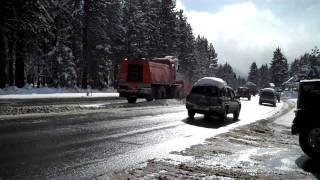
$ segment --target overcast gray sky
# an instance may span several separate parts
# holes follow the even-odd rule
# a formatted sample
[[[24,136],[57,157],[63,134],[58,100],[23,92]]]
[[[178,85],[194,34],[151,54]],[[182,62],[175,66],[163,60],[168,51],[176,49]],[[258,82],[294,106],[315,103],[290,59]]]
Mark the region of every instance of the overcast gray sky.
[[[228,62],[235,68],[242,72],[247,73],[249,69],[250,64],[254,61],[259,65],[270,62],[273,55],[273,51],[279,46],[290,63],[296,58],[315,47],[320,45],[320,0],[254,0],[250,1],[236,0],[177,0],[177,9],[183,9],[193,29],[195,35],[205,36],[214,46],[218,54],[218,58],[220,63]]]

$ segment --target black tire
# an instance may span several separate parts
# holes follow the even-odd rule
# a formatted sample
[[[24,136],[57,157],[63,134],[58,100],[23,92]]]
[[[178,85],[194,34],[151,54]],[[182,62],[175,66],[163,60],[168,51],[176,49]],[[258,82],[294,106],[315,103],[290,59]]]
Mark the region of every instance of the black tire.
[[[181,92],[180,94],[180,89],[177,89],[176,87],[175,92],[175,98],[177,99],[181,99],[181,94],[180,96]]]
[[[128,103],[132,103],[131,104],[136,102],[137,98],[135,97],[127,97]]]
[[[196,113],[190,110],[188,110],[188,114],[189,118],[194,118],[195,114]]]
[[[223,122],[227,119],[227,113],[228,109],[225,109],[224,113],[220,115],[220,121]]]
[[[156,99],[165,99],[166,97],[166,91],[164,87],[159,87],[158,89],[157,87],[156,94]]]
[[[240,107],[239,110],[237,112],[233,113],[233,118],[235,121],[238,120],[240,112]]]
[[[153,100],[153,97],[147,97],[146,100],[147,101],[149,102]]]
[[[251,96],[249,96],[248,98],[249,102],[251,100]]]
[[[159,89],[161,89],[161,99],[166,99],[167,98],[166,93],[166,89],[163,87]]]
[[[318,128],[306,128],[302,130],[299,134],[299,142],[300,146],[304,153],[310,157],[310,158],[319,160],[320,158],[320,144],[319,140],[320,132],[320,127],[316,127]]]
[[[259,101],[259,105],[262,105],[262,103],[263,102]]]
[[[156,100],[161,98],[161,95],[160,88],[155,88],[154,91],[154,96]]]
[[[273,103],[273,107],[276,107],[276,103],[277,102]]]

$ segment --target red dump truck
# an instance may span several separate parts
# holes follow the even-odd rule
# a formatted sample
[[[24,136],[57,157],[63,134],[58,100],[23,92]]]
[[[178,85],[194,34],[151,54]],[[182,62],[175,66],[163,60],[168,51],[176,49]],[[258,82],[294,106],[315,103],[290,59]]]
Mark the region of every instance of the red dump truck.
[[[185,94],[184,92],[185,88],[183,79],[177,80],[179,76],[177,72],[178,66],[178,61],[175,57],[167,56],[163,58],[143,59],[126,59],[120,64],[118,78],[118,91],[121,97],[126,97],[129,103],[135,103],[138,98],[144,98],[148,101],[152,101],[154,99],[181,98]]]

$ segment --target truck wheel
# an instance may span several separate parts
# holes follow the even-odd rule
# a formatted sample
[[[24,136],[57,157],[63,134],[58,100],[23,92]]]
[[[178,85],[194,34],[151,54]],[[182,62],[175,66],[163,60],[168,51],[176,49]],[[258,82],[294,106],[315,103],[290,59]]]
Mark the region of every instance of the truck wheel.
[[[127,97],[128,103],[135,103],[137,99],[136,97]]]
[[[166,99],[166,91],[164,87],[160,87],[159,90],[160,95],[160,99]]]
[[[306,128],[302,130],[299,134],[299,143],[301,148],[305,154],[314,159],[320,159],[320,127],[314,128],[313,128],[309,127],[311,128]]]
[[[147,101],[149,102],[153,100],[153,97],[147,97],[146,100]]]
[[[194,118],[195,114],[196,113],[190,110],[188,110],[188,114],[189,118]]]
[[[259,105],[262,105],[262,103],[263,102],[259,101]]]
[[[172,98],[181,99],[180,90],[181,89],[175,88],[174,91],[174,97]]]
[[[249,96],[248,98],[249,102],[251,100],[251,96]]]

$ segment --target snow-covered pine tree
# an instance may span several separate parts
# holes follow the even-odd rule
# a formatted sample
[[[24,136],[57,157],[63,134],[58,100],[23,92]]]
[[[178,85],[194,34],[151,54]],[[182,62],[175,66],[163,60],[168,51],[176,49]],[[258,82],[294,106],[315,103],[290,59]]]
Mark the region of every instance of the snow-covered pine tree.
[[[258,82],[259,77],[257,64],[254,62],[253,62],[250,67],[248,78],[249,83],[250,82],[254,82],[253,83],[257,84]]]
[[[236,76],[233,70],[233,69],[230,64],[226,63],[223,66],[224,77],[223,78],[228,84],[229,86],[234,87],[236,86]]]
[[[261,65],[261,66],[258,70],[259,77],[258,80],[257,85],[259,88],[263,88],[268,87],[268,83],[269,84],[271,79],[268,65],[266,63],[265,65]]]
[[[161,0],[161,2],[159,14],[159,29],[160,33],[159,44],[159,49],[161,53],[160,55],[163,56],[172,55],[176,55],[176,37],[177,39],[176,30],[176,19],[175,4],[175,0]]]
[[[290,65],[290,69],[289,73],[290,71],[290,76],[297,76],[299,72],[300,63],[299,59],[295,59]]]
[[[179,71],[187,76],[191,79],[192,79],[196,72],[196,68],[195,51],[194,53],[195,45],[195,41],[191,26],[187,23],[187,19],[186,18],[183,14],[182,10],[178,12],[177,25],[177,40],[176,44],[177,48],[177,52],[179,61]]]
[[[237,78],[234,72],[232,66],[227,63],[223,64],[219,64],[218,68],[217,69],[217,77],[218,77],[226,81],[228,85],[234,88],[237,86],[237,82],[236,80]]]
[[[271,74],[271,80],[275,85],[276,87],[280,87],[284,81],[285,82],[288,78],[288,65],[286,57],[282,54],[281,50],[278,46],[274,52],[273,58],[271,62],[270,72]]]
[[[208,43],[207,39],[198,35],[196,39],[195,48],[196,59],[198,64],[198,78],[200,78],[204,77],[209,76],[209,71],[210,63],[208,57],[209,57],[208,52]]]
[[[210,43],[208,49],[208,53],[209,69],[209,76],[215,76],[215,72],[217,65],[218,61],[217,57],[218,55],[215,50],[215,49],[212,44],[213,43]]]

